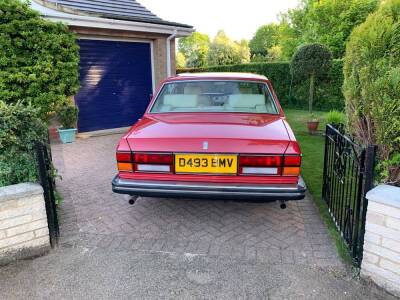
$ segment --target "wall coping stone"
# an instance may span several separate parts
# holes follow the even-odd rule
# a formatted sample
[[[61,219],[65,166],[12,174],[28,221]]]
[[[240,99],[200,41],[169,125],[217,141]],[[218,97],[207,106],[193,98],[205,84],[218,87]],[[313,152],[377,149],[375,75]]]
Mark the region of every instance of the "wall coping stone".
[[[400,187],[398,187],[387,185],[382,184],[369,191],[366,196],[366,198],[370,201],[388,205],[393,207],[400,208]]]
[[[26,197],[28,197],[38,195],[42,195],[43,193],[43,189],[41,185],[36,183],[21,183],[19,184],[2,187],[0,187],[0,203],[3,202],[11,200],[20,199]]]

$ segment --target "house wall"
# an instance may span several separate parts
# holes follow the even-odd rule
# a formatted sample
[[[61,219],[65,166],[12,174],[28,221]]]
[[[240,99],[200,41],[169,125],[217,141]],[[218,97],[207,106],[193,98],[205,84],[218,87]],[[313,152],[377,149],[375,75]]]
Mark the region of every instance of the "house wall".
[[[381,185],[367,193],[368,204],[366,220],[366,226],[363,259],[361,270],[361,274],[364,278],[368,278],[397,296],[400,296],[400,188],[386,185]]]
[[[50,249],[49,235],[45,205],[43,194],[43,190],[40,185],[31,183],[19,184],[0,188],[0,265],[7,263],[18,258],[26,258],[43,254]]]
[[[160,34],[137,32],[118,30],[100,29],[81,27],[77,27],[71,26],[71,30],[76,33],[80,36],[89,38],[90,37],[109,39],[120,39],[124,40],[128,39],[137,40],[153,41],[153,54],[154,76],[155,87],[156,86],[167,77],[166,46],[168,35]],[[171,42],[171,56],[172,74],[175,75],[175,42],[174,38]]]

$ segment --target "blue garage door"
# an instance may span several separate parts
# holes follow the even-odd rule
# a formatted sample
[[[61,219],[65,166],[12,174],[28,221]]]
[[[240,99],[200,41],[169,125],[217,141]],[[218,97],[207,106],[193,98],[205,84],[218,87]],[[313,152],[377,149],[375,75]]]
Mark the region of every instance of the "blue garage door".
[[[90,40],[83,39],[78,41],[80,46],[80,76],[81,88],[75,98],[80,111],[79,116],[78,127],[80,132],[85,132],[130,126],[142,116],[149,102],[152,91],[151,50],[149,43]]]

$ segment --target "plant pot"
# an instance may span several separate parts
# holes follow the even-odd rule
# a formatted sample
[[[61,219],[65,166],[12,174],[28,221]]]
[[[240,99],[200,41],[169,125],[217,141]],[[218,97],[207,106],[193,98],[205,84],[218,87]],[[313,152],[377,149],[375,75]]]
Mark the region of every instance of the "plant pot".
[[[71,129],[59,129],[57,130],[59,134],[60,138],[60,139],[63,144],[70,143],[74,142],[75,140],[77,129],[73,128]]]
[[[307,124],[307,126],[309,134],[315,134],[317,131],[319,125],[319,121],[308,121]]]

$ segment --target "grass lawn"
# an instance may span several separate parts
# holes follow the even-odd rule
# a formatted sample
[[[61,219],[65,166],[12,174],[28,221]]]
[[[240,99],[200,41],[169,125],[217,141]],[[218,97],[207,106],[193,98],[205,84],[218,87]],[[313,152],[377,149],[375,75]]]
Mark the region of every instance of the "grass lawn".
[[[303,154],[302,167],[302,175],[307,185],[308,190],[313,196],[315,202],[320,212],[322,218],[325,223],[326,224],[331,236],[334,240],[338,251],[343,260],[347,262],[351,262],[351,258],[346,247],[331,218],[326,204],[322,199],[322,186],[324,155],[324,144],[325,140],[323,135],[309,135],[307,129],[306,123],[310,114],[306,111],[298,110],[285,109],[285,113],[288,121],[292,128],[300,145]],[[320,119],[319,130],[325,130],[325,112],[314,112],[314,115]]]

